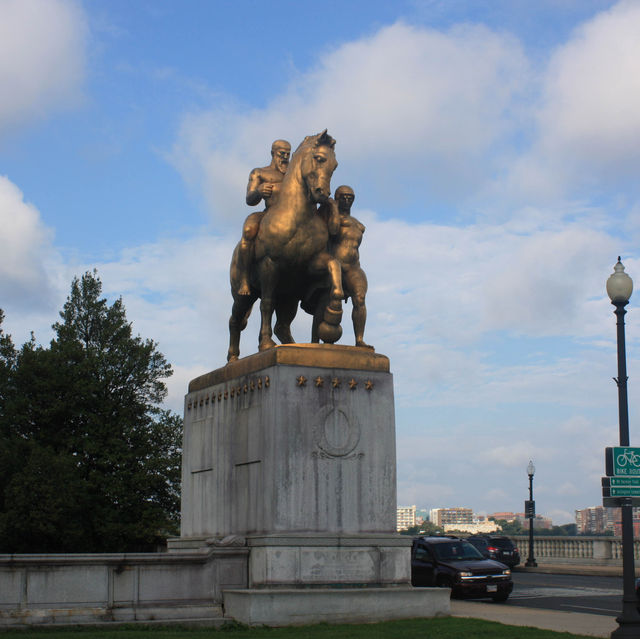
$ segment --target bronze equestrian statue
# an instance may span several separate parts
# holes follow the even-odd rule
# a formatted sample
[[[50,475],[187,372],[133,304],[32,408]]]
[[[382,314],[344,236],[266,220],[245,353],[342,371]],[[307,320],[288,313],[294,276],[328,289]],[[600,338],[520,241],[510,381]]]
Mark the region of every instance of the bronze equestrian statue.
[[[279,186],[277,199],[269,204],[261,217],[253,243],[253,255],[248,274],[240,256],[243,249],[240,242],[234,251],[230,272],[231,289],[234,301],[229,322],[230,341],[227,359],[234,362],[239,356],[240,333],[245,328],[254,303],[260,297],[261,325],[259,339],[259,351],[274,347],[273,331],[282,343],[294,343],[290,327],[300,301],[304,301],[314,289],[328,289],[327,302],[316,330],[318,338],[329,343],[337,341],[341,335],[342,300],[344,296],[341,267],[338,259],[329,252],[329,227],[336,228],[339,222],[318,214],[318,205],[329,202],[331,192],[330,181],[337,164],[334,151],[335,140],[325,131],[316,135],[307,136],[292,155],[287,169]],[[275,311],[277,322],[272,331],[272,318]]]

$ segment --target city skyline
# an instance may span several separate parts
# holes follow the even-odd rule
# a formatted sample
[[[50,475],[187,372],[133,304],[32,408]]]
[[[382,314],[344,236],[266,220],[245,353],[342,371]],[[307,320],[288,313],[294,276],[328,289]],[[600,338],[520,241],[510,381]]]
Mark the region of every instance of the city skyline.
[[[0,4],[3,103],[0,109],[0,306],[6,315],[3,327],[20,346],[34,330],[37,342],[47,343],[73,277],[96,267],[109,300],[121,297],[135,332],[154,340],[174,368],[166,406],[181,413],[188,380],[225,364],[229,312],[228,265],[249,208],[243,199],[250,170],[268,163],[272,141],[287,138],[295,149],[304,136],[327,128],[336,141],[337,166],[332,185],[349,184],[356,190],[352,213],[367,226],[359,256],[369,281],[366,341],[389,358],[394,378],[398,468],[398,503],[467,503],[487,513],[495,503],[519,513],[528,494],[527,462],[535,463],[534,496],[538,512],[560,524],[573,522],[574,505],[599,505],[605,448],[618,442],[615,318],[604,287],[619,254],[630,276],[640,283],[640,3],[632,1],[574,0],[447,2],[428,0],[326,2],[321,11],[304,3],[204,2],[129,3],[124,0],[8,0]],[[640,352],[639,293],[628,304],[627,333],[631,443],[638,442],[638,359]],[[256,310],[241,341],[241,357],[257,351]],[[292,328],[295,339],[308,342],[312,320],[301,311]],[[347,304],[341,344],[354,344]]]

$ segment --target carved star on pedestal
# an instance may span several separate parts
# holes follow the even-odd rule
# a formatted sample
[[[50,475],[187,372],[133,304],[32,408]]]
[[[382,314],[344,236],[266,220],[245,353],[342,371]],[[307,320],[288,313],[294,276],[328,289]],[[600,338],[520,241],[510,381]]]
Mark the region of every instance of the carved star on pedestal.
[[[307,381],[307,378],[302,375],[300,375],[300,376],[296,378],[297,382],[297,385],[301,387],[305,386]]]
[[[324,379],[321,377],[319,376],[314,380],[316,388],[317,387],[323,387],[324,383]]]
[[[371,391],[373,389],[374,385],[375,384],[371,381],[373,380],[367,380],[365,383],[365,388],[367,391]]]
[[[349,387],[351,390],[355,390],[357,386],[358,382],[353,378],[349,380]]]
[[[335,377],[333,377],[331,383],[333,388],[337,388],[340,386],[340,382],[339,378]]]

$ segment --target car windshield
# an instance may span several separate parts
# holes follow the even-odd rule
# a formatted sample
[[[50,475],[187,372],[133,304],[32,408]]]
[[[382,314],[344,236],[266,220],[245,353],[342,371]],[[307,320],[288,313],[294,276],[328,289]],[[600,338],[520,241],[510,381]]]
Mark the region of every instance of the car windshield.
[[[456,560],[484,559],[483,557],[475,547],[466,541],[454,541],[450,542],[443,542],[432,545],[438,559],[447,561]]]

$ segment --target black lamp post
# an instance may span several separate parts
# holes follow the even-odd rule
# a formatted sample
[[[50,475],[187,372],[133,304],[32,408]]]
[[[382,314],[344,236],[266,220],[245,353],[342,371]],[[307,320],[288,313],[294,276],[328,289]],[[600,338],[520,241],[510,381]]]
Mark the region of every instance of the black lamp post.
[[[617,318],[617,345],[618,377],[614,379],[618,388],[619,420],[619,432],[620,446],[629,446],[629,433],[624,318],[626,312],[625,307],[628,303],[633,289],[632,279],[624,272],[624,268],[618,256],[618,261],[614,267],[614,273],[608,278],[606,286],[611,302],[615,307],[615,314]],[[621,615],[617,619],[619,626],[611,635],[612,638],[635,638],[640,636],[640,614],[637,609],[638,603],[635,593],[635,576],[632,498],[621,498],[622,524],[623,594]]]
[[[530,460],[527,468],[527,472],[529,480],[529,499],[525,504],[525,512],[526,516],[529,520],[529,553],[525,565],[527,567],[536,567],[537,565],[534,555],[534,533],[535,503],[533,499],[533,480],[535,469],[533,462]]]

